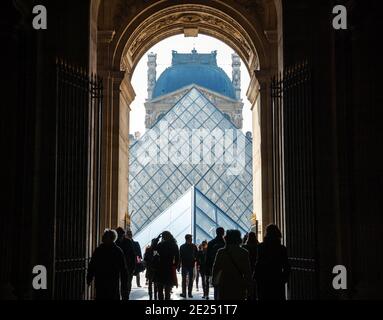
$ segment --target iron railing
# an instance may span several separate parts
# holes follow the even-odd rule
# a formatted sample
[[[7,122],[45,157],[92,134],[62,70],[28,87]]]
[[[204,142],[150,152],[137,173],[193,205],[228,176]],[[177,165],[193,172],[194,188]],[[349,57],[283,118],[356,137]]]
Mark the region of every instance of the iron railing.
[[[318,297],[317,272],[317,266],[318,260],[316,246],[316,239],[317,235],[314,205],[313,140],[312,115],[312,71],[309,63],[305,62],[286,69],[285,71],[272,79],[271,87],[272,101],[273,134],[274,212],[274,220],[281,228],[285,237],[284,241],[288,249],[289,259],[292,266],[292,272],[289,284],[289,299],[314,299]]]
[[[53,299],[88,299],[92,294],[91,290],[86,287],[86,273],[88,262],[88,258],[98,242],[99,230],[100,202],[99,198],[100,190],[100,170],[102,114],[102,80],[96,76],[89,76],[86,71],[61,61],[56,62],[56,129],[55,208],[55,229]]]

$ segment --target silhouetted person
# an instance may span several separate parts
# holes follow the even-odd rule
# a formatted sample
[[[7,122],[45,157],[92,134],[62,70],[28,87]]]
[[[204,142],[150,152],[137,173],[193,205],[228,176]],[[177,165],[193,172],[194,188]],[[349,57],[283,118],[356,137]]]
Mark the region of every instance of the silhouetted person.
[[[136,256],[132,240],[128,239],[123,228],[120,227],[116,229],[116,230],[118,237],[116,241],[116,245],[121,248],[124,254],[127,266],[127,270],[128,270],[126,294],[123,295],[123,299],[129,300],[129,298],[131,291],[133,275],[135,271],[136,265]]]
[[[247,250],[241,247],[242,242],[241,233],[237,230],[228,230],[225,237],[226,244],[224,248],[218,250],[214,264],[212,273],[213,281],[217,290],[217,300],[246,300],[249,291],[251,287],[251,283],[252,279],[249,258],[249,254]]]
[[[242,246],[249,252],[250,267],[251,269],[251,274],[254,275],[256,262],[257,261],[257,257],[258,241],[255,233],[251,231],[248,235],[246,243]],[[250,292],[249,293],[248,300],[256,300],[256,284],[254,280],[252,283],[252,288]]]
[[[144,260],[146,264],[146,275],[148,283],[148,287],[149,299],[152,300],[158,300],[158,295],[157,282],[156,278],[158,271],[158,264],[159,260],[158,259],[159,257],[154,249],[157,244],[157,239],[153,239],[150,246],[147,247],[144,254]]]
[[[198,251],[197,258],[197,267],[199,271],[201,278],[202,282],[203,294],[203,299],[209,299],[208,292],[208,287],[209,283],[207,280],[206,272],[207,268],[206,264],[207,256],[207,251],[208,245],[207,241],[203,241],[200,247],[202,248]]]
[[[158,271],[156,276],[158,283],[158,296],[159,300],[170,300],[171,291],[177,280],[176,277],[176,268],[179,263],[179,249],[176,241],[170,232],[164,231],[156,240],[157,244],[154,248],[157,252],[159,256]],[[161,237],[162,238],[161,242],[157,243]]]
[[[115,243],[118,234],[113,230],[106,229],[102,238],[102,244],[94,251],[89,264],[87,276],[87,284],[90,285],[95,278],[96,298],[98,300],[121,300],[120,283],[121,281],[121,291],[126,292],[127,277],[128,275],[126,264],[123,252]]]
[[[285,285],[287,283],[290,272],[290,266],[288,260],[286,247],[281,244],[282,235],[279,229],[276,225],[269,225],[266,229],[266,235],[264,239],[264,242],[258,245],[258,253],[255,271],[255,277],[257,288],[257,295],[259,300],[286,300]]]
[[[212,274],[212,270],[216,255],[219,249],[223,248],[225,246],[224,235],[225,233],[224,228],[220,227],[216,229],[216,238],[215,238],[209,242],[208,242],[206,266],[207,286],[207,296],[209,296],[209,278]],[[214,290],[214,298],[216,301],[217,297],[217,292],[218,291]]]
[[[199,291],[199,287],[200,273],[198,263],[198,259],[199,253],[202,249],[202,245],[203,244],[199,245],[197,250],[196,261],[194,269],[195,280],[196,284],[196,288],[197,292]]]
[[[243,240],[242,244],[245,245],[247,242],[249,234],[247,233],[246,233],[243,238]]]
[[[188,281],[188,294],[189,298],[193,298],[192,292],[193,288],[194,270],[197,254],[197,250],[196,246],[192,243],[192,235],[189,234],[185,236],[185,242],[180,248],[180,263],[182,278],[182,292],[181,297],[186,298],[186,285]]]
[[[129,229],[126,233],[126,237],[130,240],[131,240],[133,244],[133,248],[135,253],[136,259],[135,267],[134,276],[136,276],[136,281],[137,287],[141,287],[140,282],[140,272],[142,272],[142,270],[140,269],[142,266],[142,254],[140,244],[136,241],[133,240],[133,236],[131,231]]]
[[[195,265],[194,270],[195,280],[197,293],[199,290],[200,285],[199,287],[200,274],[199,269],[198,270],[197,265]]]

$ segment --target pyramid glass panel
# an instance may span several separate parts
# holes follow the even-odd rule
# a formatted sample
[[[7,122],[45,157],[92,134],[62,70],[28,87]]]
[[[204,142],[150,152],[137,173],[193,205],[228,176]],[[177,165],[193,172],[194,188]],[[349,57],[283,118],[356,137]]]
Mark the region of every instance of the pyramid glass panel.
[[[185,242],[184,237],[187,234],[192,234],[195,243],[200,243],[205,240],[210,241],[215,237],[215,231],[218,226],[222,227],[226,230],[232,229],[239,230],[243,234],[247,233],[247,229],[241,227],[236,221],[232,219],[196,188],[191,187],[188,191],[172,204],[167,209],[154,219],[135,235],[135,240],[138,241],[143,248],[150,244],[151,240],[158,237],[159,234],[164,231],[170,231],[177,241],[179,245]]]
[[[129,173],[129,211],[132,216],[132,231],[136,233],[141,231],[165,211],[192,187],[196,187],[203,195],[208,197],[221,210],[231,219],[237,222],[242,229],[247,229],[250,224],[249,218],[252,213],[252,142],[216,107],[197,89],[193,86],[184,97],[159,120],[137,141],[130,146],[130,157],[131,169]],[[207,217],[212,218],[209,212],[205,212]]]

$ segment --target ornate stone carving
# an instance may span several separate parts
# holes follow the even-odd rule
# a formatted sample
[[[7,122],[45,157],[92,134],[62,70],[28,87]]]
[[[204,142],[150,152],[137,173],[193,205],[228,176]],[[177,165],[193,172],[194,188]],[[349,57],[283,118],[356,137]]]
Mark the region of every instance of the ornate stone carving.
[[[195,6],[184,6],[174,10],[174,13],[169,14],[164,17],[161,17],[161,12],[151,17],[143,23],[136,33],[132,35],[130,43],[128,41],[127,49],[130,55],[134,56],[139,48],[150,42],[154,35],[164,32],[171,26],[178,26],[180,30],[184,30],[185,27],[192,27],[211,31],[212,35],[219,34],[220,38],[224,37],[234,44],[239,45],[248,57],[252,51],[248,35],[235,20],[227,16],[219,16],[205,8],[200,10]],[[213,30],[220,30],[220,34],[218,32]]]
[[[179,15],[174,14],[161,19],[150,26],[149,28],[144,30],[139,33],[138,37],[134,40],[130,46],[129,50],[132,55],[134,54],[137,49],[141,44],[145,42],[151,37],[159,30],[167,26],[173,25],[177,20],[179,17]]]
[[[234,36],[237,41],[242,45],[248,54],[250,54],[251,50],[249,43],[245,38],[238,30],[240,30],[240,26],[234,27],[232,26],[236,26],[236,24],[233,19],[230,24],[227,23],[223,20],[214,16],[208,15],[204,15],[203,19],[207,24],[211,26],[215,26],[222,30],[227,32]]]
[[[178,22],[184,23],[188,24],[187,23],[193,24],[201,22],[202,18],[202,17],[196,14],[184,14],[186,15],[182,15],[178,18]]]

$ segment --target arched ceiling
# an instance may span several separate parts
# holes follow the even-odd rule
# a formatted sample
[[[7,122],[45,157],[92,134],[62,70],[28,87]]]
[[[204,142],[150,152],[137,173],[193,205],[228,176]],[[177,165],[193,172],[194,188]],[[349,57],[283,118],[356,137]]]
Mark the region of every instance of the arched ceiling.
[[[261,65],[266,68],[273,64],[270,60],[274,55],[270,53],[270,40],[277,31],[277,15],[275,3],[281,0],[247,0],[225,1],[214,0],[208,1],[204,0],[182,1],[168,0],[148,1],[122,0],[101,0],[98,22],[98,31],[112,31],[116,32],[109,47],[111,62],[115,69],[127,70],[132,71],[144,53],[161,40],[171,36],[184,33],[186,29],[198,29],[198,33],[212,36],[224,42],[235,50],[241,57],[246,64],[249,70],[255,70]]]
[[[252,44],[251,38],[243,28],[233,19],[208,7],[198,6],[183,5],[164,10],[152,16],[141,24],[129,38],[124,49],[123,56],[130,56],[134,66],[137,63],[144,53],[157,43],[162,40],[170,36],[178,34],[183,34],[185,29],[197,29],[199,33],[211,36],[221,40],[234,49],[241,57],[245,61],[251,63],[256,67],[258,64],[257,56],[253,54],[257,51]]]

